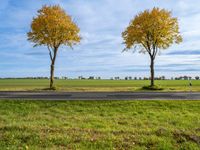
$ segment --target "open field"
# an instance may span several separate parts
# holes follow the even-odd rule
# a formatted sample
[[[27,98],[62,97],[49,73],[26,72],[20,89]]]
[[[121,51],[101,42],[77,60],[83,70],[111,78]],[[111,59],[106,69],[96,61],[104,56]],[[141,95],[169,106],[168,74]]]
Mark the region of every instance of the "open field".
[[[200,101],[91,101],[56,101],[0,101],[0,148],[3,149],[83,149],[87,150],[102,149],[154,149],[171,150],[175,149],[190,150],[200,150]]]
[[[146,80],[118,80],[120,81],[112,80],[55,80],[56,85],[58,90],[63,91],[141,91],[141,87],[145,86],[143,85],[148,85],[150,81]],[[8,90],[17,91],[38,90],[42,90],[49,87],[49,80],[42,80],[36,79],[38,80],[30,79],[1,79],[0,82],[0,91],[10,91]],[[190,91],[189,85],[189,81],[181,80],[165,80],[163,81],[159,80],[154,82],[158,85],[164,88],[164,91]],[[200,80],[193,80],[192,82],[193,86],[192,87],[192,91],[200,91]]]

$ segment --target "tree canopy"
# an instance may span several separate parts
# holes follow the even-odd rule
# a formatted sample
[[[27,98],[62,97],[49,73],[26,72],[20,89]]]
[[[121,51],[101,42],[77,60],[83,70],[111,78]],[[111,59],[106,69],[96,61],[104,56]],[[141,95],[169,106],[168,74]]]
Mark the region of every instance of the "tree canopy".
[[[38,10],[38,15],[35,19],[34,17],[31,26],[31,30],[28,34],[28,38],[31,42],[35,43],[35,46],[41,45],[45,45],[51,48],[55,48],[58,47],[63,44],[71,47],[75,44],[80,42],[79,29],[75,23],[73,22],[71,18],[60,6],[56,5],[57,6],[43,6],[42,9]]]
[[[179,31],[179,27],[177,19],[178,18],[172,17],[171,12],[164,9],[154,8],[151,10],[146,10],[142,12],[135,16],[135,18],[131,21],[129,25],[126,29],[122,34],[123,39],[126,46],[126,50],[132,48],[132,47],[136,48],[140,48],[140,52],[144,53],[148,52],[154,59],[159,49],[167,49],[171,44],[176,43],[180,43],[182,40],[182,38]]]

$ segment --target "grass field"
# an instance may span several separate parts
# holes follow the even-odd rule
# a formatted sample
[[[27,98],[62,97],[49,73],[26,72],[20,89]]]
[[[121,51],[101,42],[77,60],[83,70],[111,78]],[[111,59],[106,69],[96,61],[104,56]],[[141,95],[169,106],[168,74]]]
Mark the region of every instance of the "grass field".
[[[55,82],[58,90],[63,91],[140,91],[141,89],[144,85],[149,85],[150,81],[146,80],[128,80],[130,81],[124,80],[118,80],[120,81],[112,80],[56,80]],[[1,79],[0,82],[0,89],[1,91],[5,91],[14,90],[14,91],[19,90],[42,90],[49,87],[49,80],[43,80],[23,79]],[[158,85],[164,88],[164,91],[190,91],[189,85],[189,81],[179,80],[166,80],[162,81],[158,80],[160,81],[155,81],[156,85]],[[200,80],[197,81],[195,80],[192,81],[193,86],[192,87],[192,91],[200,91]]]
[[[144,150],[148,149],[163,150],[171,150],[175,149],[186,150],[200,150],[200,101],[56,101],[0,101],[0,149],[81,149],[90,150],[100,149],[104,150],[111,149],[137,149]]]

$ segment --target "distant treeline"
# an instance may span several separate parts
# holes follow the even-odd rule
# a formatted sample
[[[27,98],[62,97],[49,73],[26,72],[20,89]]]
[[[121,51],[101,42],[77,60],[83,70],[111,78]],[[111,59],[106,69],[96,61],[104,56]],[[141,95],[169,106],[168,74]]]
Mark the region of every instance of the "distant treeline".
[[[185,76],[175,77],[167,78],[164,76],[159,76],[161,77],[156,77],[153,79],[158,80],[199,80],[200,78],[199,76],[197,76],[193,78],[189,76]],[[151,80],[151,78],[149,77],[129,77],[131,76],[123,78],[117,77],[113,77],[109,79],[113,80]]]
[[[11,77],[7,77],[3,78],[0,78],[1,79],[50,79],[47,77],[19,77],[15,78]]]
[[[167,78],[164,76],[159,76],[161,77],[156,77],[153,79],[158,80],[200,80],[200,77],[198,76],[196,76],[193,78],[189,76],[185,76],[175,77]],[[65,80],[69,79],[70,81],[70,79],[74,80],[72,79],[87,80],[99,80],[103,79],[101,77],[97,77],[93,76],[87,77],[80,76],[77,78],[70,78],[66,77],[62,76],[64,77],[53,77],[56,79],[60,79]],[[118,77],[111,77],[110,80],[150,80],[150,77],[133,77],[130,76],[122,78]],[[49,77],[19,77],[15,78],[11,77],[7,77],[3,78],[0,78],[1,79],[49,79]]]

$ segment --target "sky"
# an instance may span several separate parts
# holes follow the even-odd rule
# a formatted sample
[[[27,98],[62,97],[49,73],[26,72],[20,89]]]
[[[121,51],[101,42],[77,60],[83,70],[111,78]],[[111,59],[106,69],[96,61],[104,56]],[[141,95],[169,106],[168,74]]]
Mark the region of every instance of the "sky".
[[[135,52],[121,52],[125,47],[121,34],[129,24],[130,20],[138,13],[146,9],[151,9],[154,7],[164,8],[171,11],[173,16],[178,18],[181,34],[183,37],[183,42],[178,45],[173,45],[166,50],[161,50],[161,54],[156,57],[155,76],[165,76],[169,78],[183,75],[196,76],[200,75],[200,8],[199,10],[200,1],[192,0],[119,0],[31,0],[1,0],[0,9],[0,77],[19,77],[42,76],[49,76],[50,62],[47,47],[39,47],[33,48],[33,43],[27,42],[27,34],[30,30],[30,25],[33,17],[37,15],[37,10],[44,5],[51,5],[58,4],[72,17],[81,30],[80,34],[83,39],[79,45],[75,46],[73,50],[68,47],[61,47],[58,54],[55,69],[55,76],[67,76],[73,78],[80,76],[88,77],[91,76],[100,76],[103,78],[108,78],[116,76],[124,77],[127,76],[139,77],[150,76],[149,69],[149,56]]]

